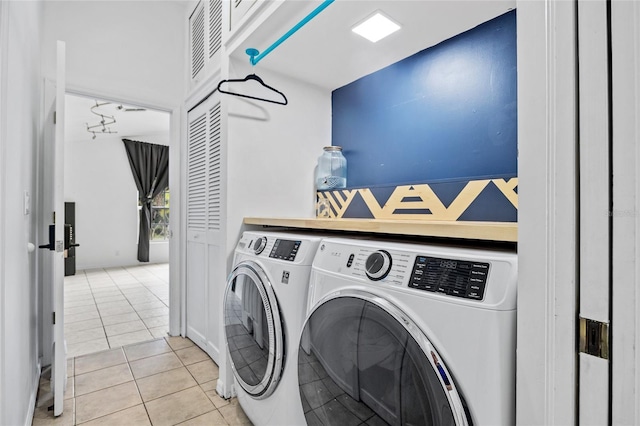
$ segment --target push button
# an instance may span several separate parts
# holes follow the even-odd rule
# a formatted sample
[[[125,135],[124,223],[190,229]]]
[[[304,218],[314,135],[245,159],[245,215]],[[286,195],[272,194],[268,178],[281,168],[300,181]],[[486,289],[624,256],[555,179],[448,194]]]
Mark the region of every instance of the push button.
[[[470,282],[466,293],[466,297],[472,299],[478,300],[482,300],[484,295],[485,285],[484,281],[479,283]]]

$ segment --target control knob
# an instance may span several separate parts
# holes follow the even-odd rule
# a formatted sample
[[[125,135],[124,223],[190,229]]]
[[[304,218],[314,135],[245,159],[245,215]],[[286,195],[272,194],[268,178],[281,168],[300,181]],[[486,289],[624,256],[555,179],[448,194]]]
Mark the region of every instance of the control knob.
[[[267,238],[263,236],[263,237],[256,239],[253,245],[254,252],[257,256],[258,254],[262,253],[266,246],[267,242]]]
[[[392,259],[390,253],[384,250],[379,250],[369,255],[365,263],[366,274],[368,278],[375,281],[382,280],[387,276],[391,269],[392,263]]]

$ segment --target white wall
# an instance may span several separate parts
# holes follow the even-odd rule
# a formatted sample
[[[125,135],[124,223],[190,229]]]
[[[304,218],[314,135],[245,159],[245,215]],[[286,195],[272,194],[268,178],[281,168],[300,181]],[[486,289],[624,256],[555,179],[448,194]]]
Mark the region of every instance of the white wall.
[[[0,425],[27,425],[31,423],[31,415],[35,399],[39,377],[37,324],[38,320],[38,300],[35,273],[35,253],[27,253],[27,242],[36,242],[36,221],[34,210],[28,216],[23,213],[23,193],[28,190],[32,200],[36,200],[36,178],[38,145],[41,138],[40,112],[42,103],[42,85],[40,61],[40,40],[42,20],[42,4],[34,2],[3,2],[0,6],[0,172],[0,211],[0,242],[2,246],[0,260]],[[31,208],[36,208],[32,201]]]
[[[78,270],[119,266],[126,266],[140,264],[137,260],[138,216],[137,202],[138,194],[124,146],[121,135],[100,135],[93,141],[89,135],[86,139],[65,142],[65,201],[72,201],[76,203],[76,241],[80,246],[76,251],[76,266]],[[149,263],[169,262],[169,242],[150,242]],[[159,144],[168,145],[169,133],[147,135],[125,136],[130,139]],[[167,113],[166,120],[170,120]]]
[[[184,95],[184,46],[186,33],[183,1],[45,1],[44,38],[50,44],[60,39],[66,42],[67,62],[67,88],[124,100],[133,100],[157,106],[180,106]],[[53,49],[46,49],[44,56],[45,76],[52,76],[55,68],[55,55]]]
[[[257,73],[267,84],[283,92],[287,96],[289,104],[285,106],[256,101],[246,102],[241,98],[225,95],[229,105],[227,158],[228,164],[227,203],[227,228],[230,268],[231,254],[242,231],[242,219],[247,216],[274,217],[313,217],[315,202],[314,171],[318,156],[322,155],[322,147],[331,145],[331,91],[266,70],[261,70]],[[230,78],[242,78],[251,72],[247,65],[232,62],[230,68]]]

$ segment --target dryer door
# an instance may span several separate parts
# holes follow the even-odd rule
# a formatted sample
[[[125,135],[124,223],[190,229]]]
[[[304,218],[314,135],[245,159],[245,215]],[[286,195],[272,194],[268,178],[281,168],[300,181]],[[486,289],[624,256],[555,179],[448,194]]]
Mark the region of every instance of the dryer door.
[[[393,304],[372,294],[356,290],[335,292],[318,305],[308,317],[303,331],[298,355],[299,391],[308,424],[342,425],[347,424],[435,425],[470,425],[461,397],[445,364],[434,347],[415,323]]]
[[[233,371],[238,383],[249,395],[259,399],[269,396],[277,385],[281,375],[284,353],[283,326],[276,298],[271,283],[262,268],[253,261],[245,261],[238,264],[234,269],[228,280],[224,298],[225,337]]]

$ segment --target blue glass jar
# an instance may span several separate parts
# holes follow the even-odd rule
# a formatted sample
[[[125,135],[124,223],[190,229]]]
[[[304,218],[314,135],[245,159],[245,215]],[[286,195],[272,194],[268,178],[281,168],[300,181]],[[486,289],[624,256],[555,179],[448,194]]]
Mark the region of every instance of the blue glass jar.
[[[323,148],[323,152],[318,161],[315,178],[317,190],[326,190],[346,188],[347,180],[347,162],[342,153],[342,147],[338,146],[328,146]]]

